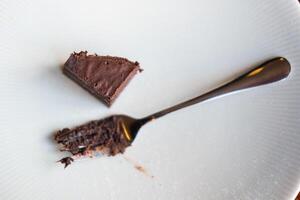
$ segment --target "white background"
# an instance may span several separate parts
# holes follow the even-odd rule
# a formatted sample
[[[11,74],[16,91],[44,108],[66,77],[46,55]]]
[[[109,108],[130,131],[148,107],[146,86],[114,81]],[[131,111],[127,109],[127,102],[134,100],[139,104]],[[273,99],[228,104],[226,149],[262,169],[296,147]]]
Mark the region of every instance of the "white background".
[[[0,199],[44,200],[93,199],[111,200],[164,199],[192,200],[199,199],[250,199],[292,199],[296,195],[300,181],[300,105],[300,9],[297,0],[252,0],[248,1],[232,0],[217,1],[199,0],[126,0],[91,0],[87,1],[73,0],[64,1],[52,0],[46,1],[30,0],[0,0],[0,7],[0,181]],[[122,156],[111,158],[96,158],[74,163],[65,170],[56,161],[64,155],[56,150],[56,146],[50,138],[55,131],[66,126],[70,127],[115,113],[124,113],[137,117],[141,117],[209,90],[262,62],[277,56],[285,56],[292,63],[292,75],[286,80],[281,82],[231,95],[191,107],[167,116],[143,127],[132,147],[124,155],[145,167],[151,178],[134,169],[133,165]],[[62,74],[60,67],[72,52],[81,50],[106,55],[123,56],[140,62],[144,72],[135,77],[109,110],[104,105]]]

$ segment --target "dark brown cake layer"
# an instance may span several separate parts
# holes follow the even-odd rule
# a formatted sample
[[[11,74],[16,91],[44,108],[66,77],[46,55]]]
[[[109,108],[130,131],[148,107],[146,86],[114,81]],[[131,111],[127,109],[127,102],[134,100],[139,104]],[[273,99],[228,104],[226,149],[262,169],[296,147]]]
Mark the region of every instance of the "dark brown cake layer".
[[[59,131],[55,134],[54,138],[56,142],[62,146],[61,151],[67,151],[74,155],[82,156],[92,154],[96,151],[109,156],[113,156],[119,153],[123,153],[127,147],[131,144],[126,138],[121,125],[122,122],[118,116],[113,116],[104,119],[92,121],[86,124],[77,127],[73,129],[66,128]],[[74,160],[70,157],[66,157],[61,160],[59,160],[67,166]]]
[[[88,55],[87,52],[81,52],[77,53],[73,53],[69,58],[64,65],[63,72],[81,86],[101,100],[108,106],[110,106],[122,91],[137,72],[141,70],[138,62],[132,62],[125,58],[106,56]]]

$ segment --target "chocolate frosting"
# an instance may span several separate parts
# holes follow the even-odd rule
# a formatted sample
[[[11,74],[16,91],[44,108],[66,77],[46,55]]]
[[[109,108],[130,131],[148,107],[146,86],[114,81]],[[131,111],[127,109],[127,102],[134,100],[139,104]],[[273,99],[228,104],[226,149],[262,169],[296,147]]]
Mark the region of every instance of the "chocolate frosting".
[[[64,71],[67,75],[73,79],[83,87],[96,96],[102,100],[108,105],[110,106],[112,103],[135,74],[140,70],[139,63],[130,61],[128,59],[119,57],[106,56],[88,55],[86,51],[84,53],[83,51],[79,53],[73,53],[66,62],[64,66]]]

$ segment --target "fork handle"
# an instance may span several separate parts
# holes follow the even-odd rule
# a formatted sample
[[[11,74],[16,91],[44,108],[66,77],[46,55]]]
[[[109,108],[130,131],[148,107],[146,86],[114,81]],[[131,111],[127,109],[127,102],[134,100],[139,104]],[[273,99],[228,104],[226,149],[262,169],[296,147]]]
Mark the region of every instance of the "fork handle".
[[[153,114],[141,119],[145,123],[149,121],[163,116],[167,114],[194,104],[222,95],[236,91],[244,89],[262,85],[278,81],[288,76],[291,70],[291,66],[287,59],[282,57],[278,57],[268,61],[248,72],[240,76],[232,81],[221,86],[211,91],[204,94],[191,99]]]

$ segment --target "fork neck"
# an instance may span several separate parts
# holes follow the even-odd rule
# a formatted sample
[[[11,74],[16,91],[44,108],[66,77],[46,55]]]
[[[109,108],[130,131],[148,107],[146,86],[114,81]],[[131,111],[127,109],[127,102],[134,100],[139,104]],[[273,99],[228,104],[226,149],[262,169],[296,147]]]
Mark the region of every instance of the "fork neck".
[[[156,118],[152,115],[146,117],[139,119],[138,118],[138,123],[140,127],[151,121],[155,120]]]

